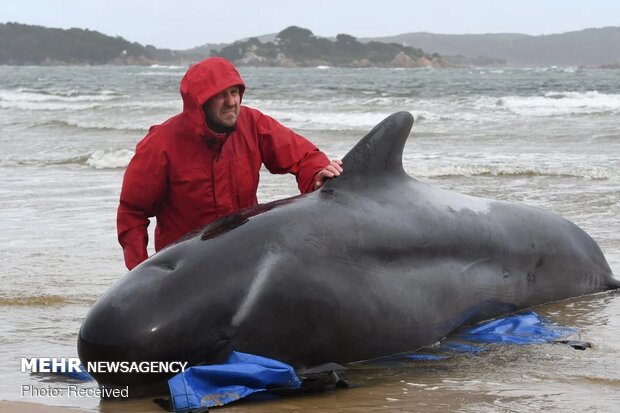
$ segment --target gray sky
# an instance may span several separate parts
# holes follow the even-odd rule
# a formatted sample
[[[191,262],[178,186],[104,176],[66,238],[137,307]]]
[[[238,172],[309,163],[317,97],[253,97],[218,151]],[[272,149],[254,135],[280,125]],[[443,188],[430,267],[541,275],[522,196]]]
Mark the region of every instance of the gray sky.
[[[317,36],[334,36],[339,33],[345,33],[358,37],[375,37],[422,31],[453,34],[474,33],[524,33],[533,35],[559,33],[593,27],[620,26],[620,0],[365,0],[349,1],[327,0],[52,0],[0,0],[0,23],[15,22],[62,28],[86,28],[114,36],[121,36],[128,40],[163,48],[184,49],[208,43],[226,43],[246,37],[278,32],[292,24],[309,29]]]

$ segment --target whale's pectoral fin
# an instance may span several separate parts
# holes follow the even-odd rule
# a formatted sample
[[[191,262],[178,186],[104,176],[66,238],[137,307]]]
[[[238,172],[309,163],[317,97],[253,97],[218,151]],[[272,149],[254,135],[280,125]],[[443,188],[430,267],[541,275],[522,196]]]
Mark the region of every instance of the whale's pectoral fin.
[[[375,127],[354,147],[342,159],[344,171],[341,176],[330,180],[323,186],[324,190],[365,188],[385,182],[386,177],[393,181],[399,177],[409,178],[403,169],[402,158],[403,149],[414,122],[413,116],[408,112],[403,111],[392,114]]]

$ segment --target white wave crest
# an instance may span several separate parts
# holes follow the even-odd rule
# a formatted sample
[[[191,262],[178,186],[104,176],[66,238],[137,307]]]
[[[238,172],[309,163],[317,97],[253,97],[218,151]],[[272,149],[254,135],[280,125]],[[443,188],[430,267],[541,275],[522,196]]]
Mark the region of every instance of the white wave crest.
[[[187,69],[187,67],[186,66],[174,65],[166,65],[154,64],[148,67],[151,67],[149,68],[162,69],[167,69],[174,70],[183,69]]]
[[[551,92],[547,93],[543,96],[533,96],[529,97],[517,96],[513,96],[503,97],[496,102],[497,106],[503,106],[515,114],[541,117],[550,116],[558,116],[576,114],[620,113],[620,95],[600,93],[596,91],[590,91],[588,92]]]
[[[82,93],[76,90],[68,90],[54,91],[38,90],[22,88],[11,90],[4,90],[0,89],[0,108],[7,109],[36,110],[50,110],[50,111],[71,109],[76,110],[92,109],[103,103],[125,97],[113,91],[107,90],[94,93]]]
[[[129,163],[135,152],[125,149],[121,150],[111,151],[105,151],[99,150],[92,153],[86,161],[86,165],[87,165],[96,169],[102,169],[125,168]]]
[[[12,90],[0,90],[0,100],[5,101],[18,101],[38,102],[55,101],[78,102],[107,101],[117,99],[124,96],[110,90],[104,90],[97,92],[83,92],[75,89],[65,90],[39,90],[27,88],[19,88]]]
[[[136,72],[136,76],[159,76],[172,77],[176,77],[181,78],[183,74],[183,72],[138,72],[137,74]]]
[[[19,101],[4,101],[0,99],[0,108],[5,109],[13,109],[31,111],[55,111],[78,110],[84,110],[97,108],[100,104],[98,103],[72,103],[39,102]]]
[[[573,165],[560,166],[556,165],[517,165],[495,164],[477,164],[450,163],[434,161],[432,162],[417,161],[406,163],[405,168],[410,175],[416,177],[437,177],[460,176],[542,176],[571,177],[591,179],[616,179],[620,178],[620,169],[612,166],[595,166]]]
[[[315,112],[310,109],[307,111],[274,109],[269,111],[269,115],[291,128],[310,130],[359,130],[366,131],[371,129],[376,125],[394,112],[389,108],[380,110],[348,112]],[[416,123],[423,122],[433,122],[442,120],[442,116],[429,111],[417,110],[411,112],[414,117]]]
[[[85,119],[74,119],[58,120],[46,123],[54,126],[76,128],[81,129],[104,130],[115,130],[134,131],[144,133],[147,131],[150,125],[155,124],[155,122],[150,122],[150,119],[99,119],[95,118]]]
[[[326,112],[310,113],[281,111],[276,110],[270,111],[270,115],[290,127],[311,130],[326,130],[357,129],[370,129],[390,114],[390,112],[376,113],[378,112],[366,113],[361,112],[353,113],[346,113]]]

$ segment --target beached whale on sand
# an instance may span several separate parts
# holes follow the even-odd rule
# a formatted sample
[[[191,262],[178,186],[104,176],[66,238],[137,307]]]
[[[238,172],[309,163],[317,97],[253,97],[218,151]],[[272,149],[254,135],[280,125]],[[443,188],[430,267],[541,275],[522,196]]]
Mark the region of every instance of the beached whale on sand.
[[[217,221],[149,258],[121,279],[101,297],[87,315],[79,332],[78,351],[83,363],[94,361],[186,361],[191,365],[220,363],[233,350],[274,358],[300,368],[330,362],[345,363],[405,352],[431,345],[462,326],[543,303],[620,287],[596,242],[575,224],[539,208],[464,195],[429,186],[406,175],[402,165],[402,151],[414,120],[408,112],[399,112],[388,117],[365,136],[343,159],[344,174],[327,182],[319,191],[246,209]],[[153,393],[169,378],[166,374],[95,374],[98,383],[110,386],[130,386],[134,395]]]

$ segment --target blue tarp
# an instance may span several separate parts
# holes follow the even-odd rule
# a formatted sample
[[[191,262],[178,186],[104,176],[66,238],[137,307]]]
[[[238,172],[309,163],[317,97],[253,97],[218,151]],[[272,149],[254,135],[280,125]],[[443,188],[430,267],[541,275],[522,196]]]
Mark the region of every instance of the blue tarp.
[[[223,365],[217,365],[193,367],[169,380],[169,384],[173,406],[176,411],[180,411],[226,404],[254,393],[274,388],[299,388],[300,382],[291,366],[273,360],[242,353],[233,353]],[[474,354],[485,350],[475,343],[530,344],[549,342],[576,332],[574,328],[559,326],[533,312],[523,312],[482,323],[464,330],[454,335],[454,339],[444,341],[439,350],[443,352],[465,352]],[[417,352],[404,356],[409,359],[431,361],[442,360],[442,356]]]
[[[242,398],[254,393],[276,388],[299,388],[301,382],[291,366],[274,360],[254,355],[237,352],[233,352],[223,364],[192,367],[178,374],[169,380],[172,407],[176,411],[182,411],[204,407],[209,407],[223,405]]]
[[[528,344],[535,344],[549,342],[575,333],[576,329],[557,325],[533,312],[529,311],[511,315],[479,324],[468,329],[456,335],[457,338],[468,341],[480,343]]]
[[[79,367],[81,371],[79,372],[72,372],[68,371],[63,374],[67,376],[68,377],[70,377],[77,380],[85,382],[93,381],[94,379],[86,370],[86,368],[81,364],[80,363]]]
[[[443,353],[479,353],[485,350],[477,344],[539,344],[554,341],[560,338],[576,333],[576,329],[570,327],[560,326],[534,312],[530,311],[511,315],[481,323],[472,327],[467,328],[454,334],[446,340],[442,342],[438,350]],[[445,358],[439,355],[417,352],[403,357],[415,360],[434,361]]]

